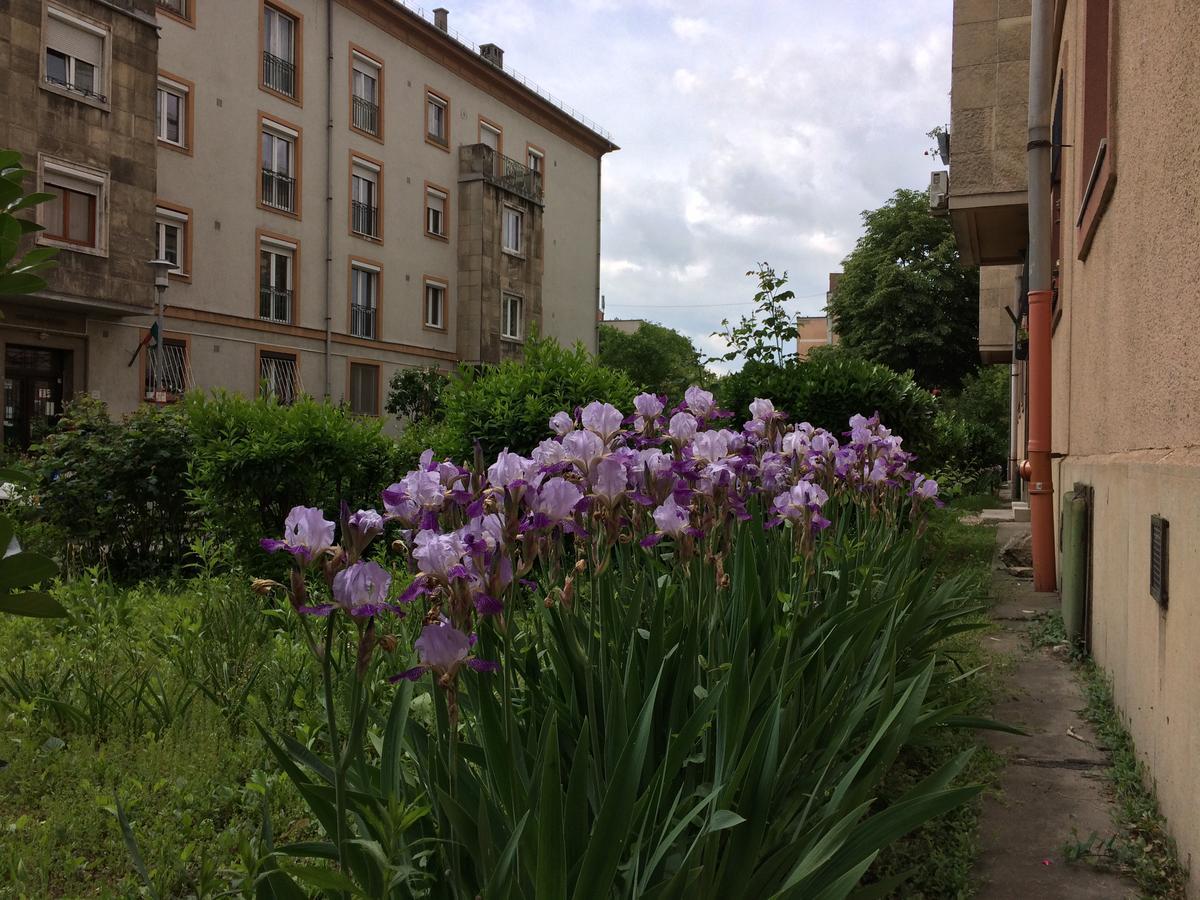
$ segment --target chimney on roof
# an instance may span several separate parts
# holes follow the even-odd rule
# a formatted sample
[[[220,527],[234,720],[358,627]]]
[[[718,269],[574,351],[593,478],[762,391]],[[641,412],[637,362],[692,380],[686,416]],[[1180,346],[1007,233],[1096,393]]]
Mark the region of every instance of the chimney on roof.
[[[437,8],[433,10],[434,18],[434,23],[436,27],[444,31],[448,31],[448,10],[445,8]]]
[[[479,50],[480,55],[487,61],[499,68],[503,70],[503,57],[504,51],[498,46],[491,43],[480,45]]]

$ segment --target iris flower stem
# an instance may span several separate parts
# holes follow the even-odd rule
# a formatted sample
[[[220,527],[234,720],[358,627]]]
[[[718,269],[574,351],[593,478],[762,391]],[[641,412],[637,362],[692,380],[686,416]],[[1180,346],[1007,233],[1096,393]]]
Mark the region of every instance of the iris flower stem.
[[[336,615],[331,614],[327,620],[322,669],[326,712],[331,750],[335,760],[334,777],[336,827],[336,848],[339,865],[345,870],[344,848],[345,834],[345,794],[344,771],[338,759],[340,742],[337,724],[333,685],[332,659],[333,641],[336,623]]]

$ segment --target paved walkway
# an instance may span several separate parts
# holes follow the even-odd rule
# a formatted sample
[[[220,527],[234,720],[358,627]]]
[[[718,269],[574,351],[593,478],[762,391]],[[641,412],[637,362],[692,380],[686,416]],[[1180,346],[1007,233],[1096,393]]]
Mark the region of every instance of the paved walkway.
[[[1091,900],[1119,900],[1139,896],[1132,883],[1083,863],[1068,864],[1063,856],[1063,845],[1087,840],[1093,832],[1105,838],[1114,832],[1103,776],[1107,757],[1077,711],[1086,706],[1081,690],[1067,663],[1047,649],[1030,650],[1026,633],[1036,614],[1058,607],[1058,594],[1033,592],[1031,580],[1011,577],[1001,565],[993,573],[993,590],[997,601],[992,614],[1000,630],[983,637],[988,649],[1011,659],[1006,688],[994,710],[993,718],[1025,728],[1029,736],[988,733],[986,743],[1008,761],[1000,776],[1000,793],[985,797],[981,825],[981,854],[975,870],[981,900]],[[1028,523],[1002,522],[997,526],[998,547],[1030,528]]]

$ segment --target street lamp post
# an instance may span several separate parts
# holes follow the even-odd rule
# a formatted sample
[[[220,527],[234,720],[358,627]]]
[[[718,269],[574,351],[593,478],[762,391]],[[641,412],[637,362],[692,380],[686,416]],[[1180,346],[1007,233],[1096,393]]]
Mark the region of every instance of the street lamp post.
[[[163,378],[165,357],[164,338],[164,296],[169,284],[169,272],[176,267],[176,263],[167,259],[158,258],[148,261],[153,271],[156,294],[155,322],[156,338],[152,360],[152,388],[154,402],[160,402],[164,399],[165,389]]]

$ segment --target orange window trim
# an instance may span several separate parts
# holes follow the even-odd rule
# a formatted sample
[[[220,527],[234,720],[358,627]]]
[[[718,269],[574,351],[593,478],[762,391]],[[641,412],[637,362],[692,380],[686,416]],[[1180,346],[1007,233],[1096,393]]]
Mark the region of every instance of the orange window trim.
[[[347,273],[346,324],[345,334],[349,337],[361,337],[352,334],[353,274],[356,266],[369,268],[376,275],[375,294],[375,336],[365,340],[380,340],[383,333],[383,265],[382,261],[351,255],[348,259]]]
[[[347,181],[348,190],[347,205],[347,233],[352,237],[375,244],[382,244],[384,236],[384,210],[383,206],[384,190],[384,162],[352,149],[349,153]],[[355,231],[353,225],[353,189],[354,167],[356,159],[377,168],[375,197],[378,235],[374,236]]]
[[[544,148],[531,142],[526,141],[526,165],[528,165],[529,158],[533,153],[537,153],[541,159],[541,167],[542,187],[544,192],[547,179],[547,157]]]
[[[155,11],[157,15],[161,15],[182,23],[194,29],[196,27],[195,20],[196,11],[195,7],[198,0],[185,0],[185,7],[186,13],[181,15],[166,7],[160,4],[155,3]]]
[[[193,223],[194,217],[192,208],[175,203],[156,198],[156,207],[167,209],[185,216],[187,220],[184,226],[184,239],[182,248],[181,273],[169,273],[169,279],[185,282],[191,282],[192,276]]]
[[[299,239],[293,236],[258,228],[255,232],[255,252],[253,268],[253,295],[254,301],[250,316],[267,328],[277,327],[282,329],[296,326],[300,321],[301,296],[300,281],[301,243]],[[263,238],[272,239],[293,245],[291,278],[292,290],[290,323],[278,323],[260,318],[261,286],[259,282]]]
[[[161,139],[157,140],[157,146],[188,156],[192,156],[194,152],[194,112],[196,91],[194,82],[181,76],[160,68],[157,74],[161,78],[181,84],[186,87],[187,91],[184,103],[184,120],[182,124],[184,135],[184,145],[180,146]]]
[[[450,228],[450,190],[442,185],[427,180],[424,182],[422,207],[423,221],[422,230],[426,236],[438,240],[449,242]],[[428,204],[430,189],[442,192],[445,196],[442,220],[443,234],[438,234],[430,231],[428,227],[429,217],[428,213],[429,209]]]
[[[425,136],[425,142],[442,150],[449,153],[452,139],[452,103],[449,95],[426,84],[425,89],[425,96],[421,105],[421,112],[423,117],[422,126],[422,132]],[[444,116],[445,129],[444,142],[436,139],[429,133],[428,114],[428,104],[430,96],[443,102],[445,111]]]
[[[256,203],[259,208],[278,215],[300,221],[302,217],[303,149],[303,130],[301,126],[261,110],[258,110],[258,126],[255,131],[257,141],[255,151],[255,169]],[[297,133],[294,142],[294,211],[287,211],[265,204],[262,199],[262,134],[263,122],[272,123]]]
[[[1118,4],[1109,0],[1087,0],[1084,10],[1082,66],[1082,94],[1078,210],[1076,222],[1077,259],[1087,259],[1097,229],[1115,189],[1116,179],[1115,101],[1116,96],[1115,83],[1116,69],[1113,59]]]
[[[352,407],[351,396],[353,385],[352,372],[355,365],[367,367],[375,369],[376,381],[376,398],[375,411],[371,413],[361,413],[361,415],[372,415],[378,418],[382,413],[382,364],[377,360],[354,357],[347,357],[346,384],[346,399],[347,405]]]
[[[296,377],[293,382],[293,393],[299,396],[298,383],[300,379],[302,365],[301,358],[302,351],[296,348],[261,344],[255,344],[255,350],[254,377],[253,381],[255,397],[263,397],[262,388],[262,356],[267,355],[276,355],[290,357],[294,360],[296,369]]]
[[[351,131],[378,143],[384,143],[384,120],[385,116],[384,89],[384,64],[381,58],[353,42],[349,42],[349,82],[348,86],[349,96],[349,127]],[[372,62],[377,68],[377,116],[378,134],[373,134],[368,131],[356,127],[354,123],[354,57],[356,53]]]
[[[479,115],[478,122],[477,143],[483,143],[482,138],[482,133],[485,126],[498,133],[498,146],[497,151],[502,157],[504,154],[504,130],[502,126],[482,115]]]
[[[145,389],[147,373],[147,361],[151,352],[148,343],[142,346],[141,342],[147,340],[150,334],[150,329],[143,328],[138,331],[140,351],[139,356],[139,369],[137,389],[137,402],[142,403],[157,403],[157,401],[147,400],[145,396]],[[180,332],[164,331],[162,340],[181,342],[185,344],[185,363],[189,368],[192,359],[191,334]],[[179,397],[177,394],[173,399],[165,402],[169,404],[178,401]]]
[[[259,77],[258,82],[260,90],[294,105],[303,107],[303,66],[304,58],[303,45],[304,17],[302,13],[276,0],[262,0],[259,6],[258,17],[258,28],[259,40],[257,65]],[[267,6],[293,19],[295,23],[293,55],[294,59],[296,96],[292,97],[267,86],[263,74],[263,57],[266,45],[265,36],[265,10]]]
[[[449,280],[443,276],[424,274],[421,280],[420,303],[421,301],[420,320],[424,330],[437,333],[448,333],[449,308],[450,304]],[[427,288],[430,284],[443,289],[441,316],[442,323],[441,327],[430,326],[427,322],[426,310],[427,296]]]

